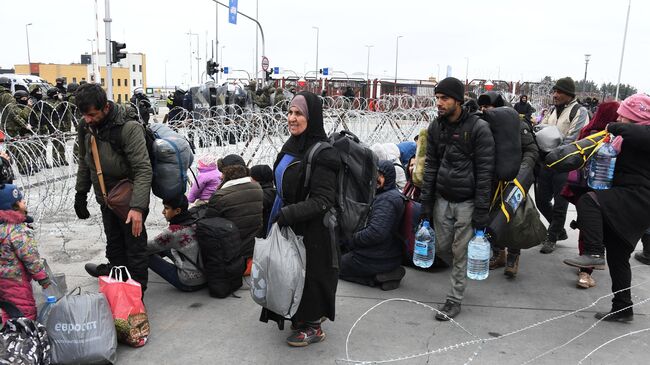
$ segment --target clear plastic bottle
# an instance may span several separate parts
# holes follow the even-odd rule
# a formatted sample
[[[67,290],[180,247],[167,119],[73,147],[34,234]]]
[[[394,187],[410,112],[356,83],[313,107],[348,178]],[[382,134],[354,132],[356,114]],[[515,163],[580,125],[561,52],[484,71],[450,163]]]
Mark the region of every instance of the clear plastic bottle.
[[[477,230],[474,237],[468,242],[468,252],[467,277],[473,280],[483,280],[487,278],[489,273],[489,261],[491,253],[490,243],[486,238],[483,231]]]
[[[587,182],[589,187],[596,190],[602,190],[611,188],[613,180],[616,161],[617,159],[617,152],[612,145],[608,136],[605,140],[605,142],[591,159],[589,166],[589,174]]]
[[[38,314],[37,319],[38,322],[45,326],[47,325],[47,320],[54,304],[56,304],[57,298],[54,296],[48,296],[46,302],[41,309]]]
[[[416,232],[413,256],[413,263],[417,266],[423,268],[427,268],[431,267],[434,261],[435,251],[435,234],[428,220],[424,220],[420,229]]]

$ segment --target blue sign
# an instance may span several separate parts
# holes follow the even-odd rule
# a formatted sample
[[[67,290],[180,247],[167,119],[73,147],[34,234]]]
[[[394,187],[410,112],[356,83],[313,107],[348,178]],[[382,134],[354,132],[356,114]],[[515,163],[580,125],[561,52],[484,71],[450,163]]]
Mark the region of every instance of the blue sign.
[[[329,75],[329,68],[323,68],[323,73],[321,73],[325,76]]]
[[[229,67],[223,67],[223,72],[224,74],[228,74],[229,72]]]
[[[279,68],[280,67],[274,67],[273,70],[273,74],[279,75],[278,74],[280,73]]]
[[[230,0],[229,3],[229,23],[233,24],[237,24],[237,16],[238,0]]]

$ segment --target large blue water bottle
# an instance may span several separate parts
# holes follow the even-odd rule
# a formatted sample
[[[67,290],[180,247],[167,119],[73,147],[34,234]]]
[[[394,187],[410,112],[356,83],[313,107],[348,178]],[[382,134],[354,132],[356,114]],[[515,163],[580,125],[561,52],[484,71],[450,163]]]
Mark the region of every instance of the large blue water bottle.
[[[45,326],[47,325],[47,320],[54,304],[56,304],[57,298],[54,296],[48,296],[46,302],[43,306],[39,312],[37,317],[37,321]]]
[[[413,262],[417,267],[426,268],[431,267],[434,261],[435,249],[435,234],[428,220],[424,220],[420,229],[416,232],[413,256]]]
[[[483,230],[477,230],[474,237],[468,242],[468,253],[467,274],[468,278],[475,280],[483,280],[487,278],[489,273],[489,261],[491,253],[490,243],[486,238]]]
[[[609,136],[605,137],[605,142],[591,159],[589,166],[589,173],[587,181],[589,187],[596,190],[602,190],[611,188],[613,180],[615,167],[617,156],[617,152],[611,144]]]

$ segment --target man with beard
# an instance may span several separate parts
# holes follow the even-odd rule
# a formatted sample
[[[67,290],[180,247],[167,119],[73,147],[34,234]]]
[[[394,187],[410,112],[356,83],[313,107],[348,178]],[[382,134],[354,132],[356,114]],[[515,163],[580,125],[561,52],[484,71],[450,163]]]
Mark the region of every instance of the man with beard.
[[[536,202],[538,209],[549,223],[547,230],[547,238],[543,243],[540,252],[544,254],[552,253],[555,249],[557,240],[566,240],[568,236],[564,227],[569,202],[560,194],[567,180],[568,172],[561,173],[547,167],[544,163],[540,162],[540,168],[535,187]],[[558,79],[553,88],[553,100],[554,106],[541,122],[541,124],[556,126],[559,130],[563,137],[561,145],[566,145],[575,141],[588,118],[588,111],[578,103],[575,94],[575,82],[569,77]]]
[[[450,77],[441,81],[435,88],[436,104],[439,116],[428,126],[426,159],[421,197],[422,207],[422,217],[433,221],[436,234],[436,253],[443,257],[452,255],[451,289],[447,296],[446,301],[434,318],[441,321],[447,321],[459,314],[467,280],[467,257],[468,243],[474,234],[474,230],[484,230],[489,223],[489,213],[491,187],[495,166],[495,148],[493,136],[488,123],[461,106],[464,100],[464,85],[460,80]]]

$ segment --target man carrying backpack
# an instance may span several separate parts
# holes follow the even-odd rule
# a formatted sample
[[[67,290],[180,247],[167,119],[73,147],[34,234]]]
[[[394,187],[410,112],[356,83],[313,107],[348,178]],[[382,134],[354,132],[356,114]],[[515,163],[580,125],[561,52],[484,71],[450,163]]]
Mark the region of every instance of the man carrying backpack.
[[[566,240],[568,236],[564,227],[569,202],[560,194],[567,180],[568,172],[561,173],[547,167],[542,161],[535,185],[536,203],[540,212],[549,223],[547,237],[543,243],[540,252],[544,254],[552,253],[555,249],[557,240]],[[575,82],[569,77],[558,79],[553,88],[553,100],[554,106],[541,122],[541,124],[556,126],[564,137],[560,145],[566,145],[575,141],[580,131],[588,119],[588,111],[578,103],[575,97]]]
[[[99,84],[86,84],[79,87],[76,96],[76,104],[83,116],[78,128],[79,161],[74,208],[77,216],[82,220],[91,217],[87,207],[87,194],[92,186],[101,209],[102,219],[107,241],[106,252],[108,264],[86,264],[85,269],[93,277],[108,275],[111,266],[126,266],[134,280],[141,284],[143,292],[146,288],[148,276],[147,233],[144,225],[148,212],[152,175],[151,164],[146,145],[144,127],[136,120],[127,118],[124,107],[107,100],[107,95]],[[106,191],[110,192],[121,180],[128,179],[134,184],[126,219],[120,218],[117,213],[108,206],[103,196],[101,183],[92,152],[92,137],[95,138],[98,158]],[[114,150],[110,137],[113,129],[120,129],[120,151]]]
[[[451,289],[444,304],[434,318],[444,322],[459,314],[467,279],[467,251],[468,243],[476,230],[484,230],[489,223],[490,192],[495,166],[495,148],[493,136],[488,123],[462,107],[464,96],[464,85],[460,80],[450,77],[441,81],[435,88],[436,104],[438,111],[438,116],[428,127],[426,159],[421,197],[422,205],[421,217],[433,220],[436,236],[437,251],[444,255],[452,254]]]

